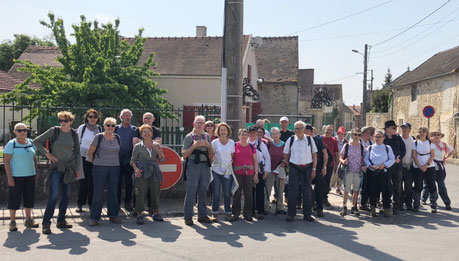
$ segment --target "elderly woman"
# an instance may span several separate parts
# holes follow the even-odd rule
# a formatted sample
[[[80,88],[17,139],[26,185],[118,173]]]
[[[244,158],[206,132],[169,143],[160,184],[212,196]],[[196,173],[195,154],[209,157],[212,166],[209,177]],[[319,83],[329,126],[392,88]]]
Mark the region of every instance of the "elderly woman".
[[[60,189],[61,191],[61,198],[59,206],[59,212],[57,220],[57,228],[63,229],[72,228],[72,225],[68,224],[65,219],[66,212],[71,191],[71,183],[75,181],[80,175],[79,169],[81,164],[81,157],[78,137],[76,131],[71,128],[74,118],[73,114],[66,111],[58,112],[58,117],[60,125],[49,129],[41,135],[36,138],[33,142],[37,149],[46,156],[48,160],[52,163],[50,173],[46,180],[49,185],[49,197],[43,218],[42,229],[43,234],[50,234],[51,219],[53,216]],[[45,148],[47,141],[49,141],[49,149]]]
[[[371,215],[372,217],[376,217],[376,205],[379,198],[380,192],[382,192],[384,215],[386,217],[391,217],[390,206],[390,196],[391,198],[389,187],[390,178],[387,171],[395,162],[395,158],[393,153],[391,147],[383,144],[385,137],[383,131],[376,131],[374,136],[376,143],[368,147],[365,156],[365,164],[367,168],[366,174],[368,177],[368,185],[370,197]]]
[[[412,148],[412,155],[414,162],[413,166],[414,170],[413,177],[414,183],[414,187],[412,195],[413,199],[413,211],[415,212],[419,211],[421,193],[423,188],[423,181],[426,183],[430,196],[431,213],[437,213],[437,205],[436,201],[438,196],[435,180],[435,165],[434,161],[435,157],[435,145],[428,139],[429,135],[428,129],[424,127],[420,127]]]
[[[35,184],[37,176],[37,170],[36,149],[31,139],[27,138],[28,127],[23,123],[17,123],[14,127],[14,133],[16,137],[8,142],[4,149],[4,165],[7,176],[9,189],[8,202],[8,207],[10,214],[10,218],[9,231],[17,231],[15,215],[20,206],[22,197],[24,200],[23,204],[26,215],[25,227],[37,228],[38,226],[31,217],[31,210],[34,206],[35,198]]]
[[[108,188],[107,201],[108,216],[111,223],[121,224],[121,220],[118,215],[119,207],[117,191],[118,190],[119,172],[119,168],[120,164],[119,157],[121,146],[120,138],[114,131],[116,124],[116,118],[109,117],[104,120],[104,125],[105,131],[94,136],[88,151],[88,158],[93,164],[93,171],[94,193],[91,208],[91,212],[89,224],[91,226],[97,226],[101,216],[101,211],[103,206],[104,196],[104,189],[106,183]]]
[[[86,113],[84,119],[84,123],[80,125],[77,131],[80,143],[80,151],[82,158],[83,166],[84,178],[79,180],[79,187],[77,203],[77,208],[76,212],[79,213],[83,212],[82,206],[86,204],[86,201],[90,207],[92,203],[93,194],[94,190],[93,185],[93,177],[92,173],[93,165],[88,159],[88,151],[91,143],[93,139],[96,134],[102,132],[102,128],[98,124],[100,121],[100,116],[99,112],[93,109],[89,109]]]
[[[230,203],[231,205],[231,192],[233,177],[231,172],[233,155],[235,151],[235,145],[233,140],[228,138],[231,134],[231,128],[226,123],[222,122],[217,127],[215,133],[218,138],[212,141],[212,146],[214,153],[214,159],[212,169],[213,180],[212,215],[211,221],[218,222],[218,214],[220,206],[220,194],[223,189],[224,207],[227,221],[231,221],[232,217]]]
[[[131,161],[131,166],[133,167],[135,175],[134,188],[135,186],[136,204],[135,208],[137,215],[136,223],[140,225],[144,224],[143,215],[145,201],[148,194],[151,198],[151,208],[150,212],[153,213],[153,220],[160,222],[164,220],[159,213],[159,200],[161,189],[161,182],[163,181],[163,177],[158,165],[158,161],[164,160],[164,156],[161,149],[160,144],[152,139],[153,135],[153,129],[150,125],[144,124],[139,129],[142,139],[142,141],[134,146]]]
[[[210,136],[212,141],[218,138],[218,137],[215,132],[215,124],[211,121],[210,120],[205,122],[205,132]]]
[[[239,186],[233,197],[232,211],[233,215],[232,221],[235,221],[239,220],[241,209],[241,201],[242,191],[244,194],[244,208],[243,215],[245,220],[251,222],[253,221],[253,184],[258,183],[258,164],[257,155],[255,147],[248,142],[249,132],[245,129],[240,129],[238,133],[239,141],[235,146],[235,151],[233,157],[233,167],[236,178],[238,182]]]
[[[271,134],[272,140],[267,145],[270,156],[271,162],[271,173],[267,175],[266,181],[267,195],[269,200],[274,183],[277,187],[277,193],[278,197],[276,201],[276,214],[286,215],[283,204],[283,197],[285,186],[285,177],[280,177],[279,174],[280,165],[284,158],[284,154],[283,154],[285,142],[280,139],[281,137],[280,129],[274,126],[271,130]]]
[[[451,210],[451,201],[448,195],[446,185],[445,187],[446,171],[445,164],[445,160],[453,155],[454,149],[450,144],[440,141],[445,135],[439,131],[435,131],[431,133],[431,140],[435,147],[435,156],[434,160],[436,173],[435,178],[436,182],[438,186],[438,192],[441,198],[445,205],[445,210]],[[428,187],[426,183],[423,190],[422,197],[423,202],[426,202],[429,195]]]

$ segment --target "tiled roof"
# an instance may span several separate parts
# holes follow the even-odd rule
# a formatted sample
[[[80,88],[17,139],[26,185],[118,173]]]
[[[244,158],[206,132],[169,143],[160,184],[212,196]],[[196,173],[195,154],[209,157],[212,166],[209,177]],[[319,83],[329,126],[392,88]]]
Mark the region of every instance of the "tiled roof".
[[[297,81],[298,77],[298,36],[287,37],[262,37],[262,45],[255,45],[255,53],[257,62],[258,74],[260,78],[263,77],[265,82],[282,82]]]
[[[355,115],[360,115],[360,110],[361,110],[360,106],[356,106],[354,105],[352,106],[347,106],[354,114]]]
[[[355,115],[354,111],[352,110],[351,110],[350,106],[348,106],[344,104],[343,105],[343,112],[349,113]]]
[[[401,86],[417,82],[439,76],[450,73],[457,72],[459,71],[459,46],[440,52],[436,54],[412,71],[408,73],[397,81],[390,85],[394,87]]]
[[[2,71],[0,71],[0,92],[7,92],[12,91],[15,87],[17,85],[23,82],[12,75],[11,75]]]

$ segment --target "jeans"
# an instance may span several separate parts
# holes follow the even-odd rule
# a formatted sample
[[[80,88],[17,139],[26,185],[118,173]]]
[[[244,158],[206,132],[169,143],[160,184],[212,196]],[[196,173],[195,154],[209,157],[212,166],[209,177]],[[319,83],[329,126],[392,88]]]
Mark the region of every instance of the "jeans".
[[[94,189],[94,194],[93,203],[91,207],[91,214],[90,212],[91,219],[100,220],[102,207],[103,207],[104,195],[104,187],[107,182],[108,195],[107,193],[107,204],[108,216],[111,217],[118,216],[119,207],[118,200],[117,190],[118,186],[119,172],[119,166],[102,166],[94,165],[93,169]]]
[[[389,170],[390,176],[392,183],[390,187],[391,191],[392,196],[393,194],[393,205],[395,209],[399,209],[401,206],[403,202],[402,201],[402,192],[401,194],[402,186],[402,178],[403,176],[402,171],[400,168],[400,164],[403,164],[401,163],[395,163]]]
[[[252,217],[253,201],[253,175],[241,175],[235,174],[236,178],[238,182],[239,186],[233,197],[232,213],[235,217],[239,217],[241,212],[241,201],[242,191],[244,194],[244,209],[243,213],[244,217]]]
[[[212,208],[212,213],[216,215],[219,211],[220,205],[220,199],[221,191],[223,191],[224,205],[224,209],[226,214],[231,214],[231,206],[230,208],[231,200],[231,191],[233,179],[232,175],[231,175],[227,178],[223,175],[218,174],[215,172],[213,172],[213,177],[214,177],[213,181]]]
[[[436,171],[436,173],[435,180],[438,186],[438,193],[440,196],[445,205],[447,205],[451,204],[451,201],[448,195],[446,186],[445,185],[445,179],[446,177],[442,175],[441,171]],[[427,201],[427,199],[430,195],[427,183],[425,183],[422,193],[422,199],[423,201]]]
[[[120,170],[118,188],[118,200],[120,205],[121,203],[122,189],[122,184],[124,178],[124,182],[125,186],[124,185],[125,191],[124,204],[131,204],[133,191],[133,169],[131,165],[128,162],[124,164],[120,164]]]
[[[253,190],[253,194],[254,202],[253,210],[255,210],[260,214],[264,214],[265,192],[265,181],[262,176],[265,174],[259,173],[258,174],[258,182]]]
[[[296,215],[297,200],[297,196],[301,188],[303,199],[303,213],[305,217],[311,215],[311,199],[312,195],[311,182],[311,175],[312,167],[311,165],[305,168],[296,167],[290,164],[289,178],[289,182],[288,207],[288,215],[292,217]]]
[[[403,203],[408,207],[412,206],[412,202],[413,184],[413,168],[412,165],[410,169],[404,167],[402,171],[402,178],[403,184],[402,193]]]
[[[436,208],[437,204],[436,202],[438,195],[435,183],[435,167],[428,167],[426,172],[422,172],[419,168],[415,168],[413,173],[414,181],[414,185],[413,200],[415,208],[419,208],[420,202],[421,193],[423,189],[423,181],[426,182],[430,196],[430,200],[431,208]]]
[[[198,218],[201,218],[207,216],[207,209],[206,205],[207,193],[207,188],[209,184],[210,180],[210,169],[207,163],[196,163],[192,160],[188,160],[186,168],[187,168],[186,174],[187,176],[186,187],[186,191],[184,203],[184,217],[186,220],[192,218],[194,213],[193,208],[196,202],[196,195],[198,198]]]
[[[79,180],[79,187],[77,203],[78,206],[82,206],[86,204],[86,201],[90,207],[92,204],[93,195],[94,191],[93,178],[93,165],[91,162],[87,161],[85,157],[82,157],[83,166],[84,178],[84,179]]]
[[[44,215],[42,224],[45,225],[51,224],[51,220],[54,214],[56,204],[59,193],[59,189],[62,185],[61,199],[59,205],[59,212],[57,222],[64,222],[67,208],[71,191],[71,183],[67,184],[63,183],[64,176],[64,172],[60,172],[55,169],[51,172],[50,176],[50,180],[49,197]]]
[[[390,179],[389,174],[391,173],[380,171],[367,170],[368,179],[368,183],[370,195],[370,204],[373,208],[376,206],[380,193],[382,193],[383,203],[383,209],[390,209]]]

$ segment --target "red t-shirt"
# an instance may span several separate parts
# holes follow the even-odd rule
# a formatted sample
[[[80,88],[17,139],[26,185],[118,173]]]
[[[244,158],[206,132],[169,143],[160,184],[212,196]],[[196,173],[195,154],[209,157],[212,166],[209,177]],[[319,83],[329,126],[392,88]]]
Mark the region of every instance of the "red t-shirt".
[[[323,140],[327,148],[332,155],[331,155],[333,159],[327,167],[331,168],[334,167],[335,157],[336,153],[340,152],[339,151],[338,142],[336,138],[334,137],[326,138],[328,137],[323,136]]]
[[[256,152],[255,147],[248,145],[244,147],[238,142],[236,143],[234,157],[233,166],[242,166],[246,165],[249,166],[253,166],[253,156]],[[240,175],[245,175],[244,171],[245,170],[242,169],[238,170],[234,170],[234,173]],[[251,169],[247,169],[247,175],[253,175],[255,170]]]

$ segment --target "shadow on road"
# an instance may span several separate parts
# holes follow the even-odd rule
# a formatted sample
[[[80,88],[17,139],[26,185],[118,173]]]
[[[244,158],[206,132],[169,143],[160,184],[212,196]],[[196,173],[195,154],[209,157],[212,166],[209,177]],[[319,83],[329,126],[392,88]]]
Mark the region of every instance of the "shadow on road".
[[[47,236],[47,238],[51,244],[39,246],[36,248],[40,249],[59,250],[64,250],[69,249],[69,254],[74,255],[80,255],[85,253],[89,250],[85,247],[88,246],[90,242],[90,238],[89,237],[78,232],[74,232],[69,229],[64,229],[62,233],[56,234],[51,234]]]
[[[34,229],[27,228],[21,233],[20,231],[16,232],[8,232],[8,237],[3,245],[5,247],[9,248],[14,249],[19,252],[24,252],[30,250],[30,246],[34,244],[39,242],[39,238],[40,234]]]
[[[165,242],[176,242],[181,234],[179,230],[183,227],[173,225],[170,221],[166,220],[163,222],[154,222],[149,218],[144,218],[145,224],[143,225],[137,225],[133,219],[128,220],[123,223],[123,227],[129,230],[138,230],[142,232],[146,236],[152,238],[158,238]]]

